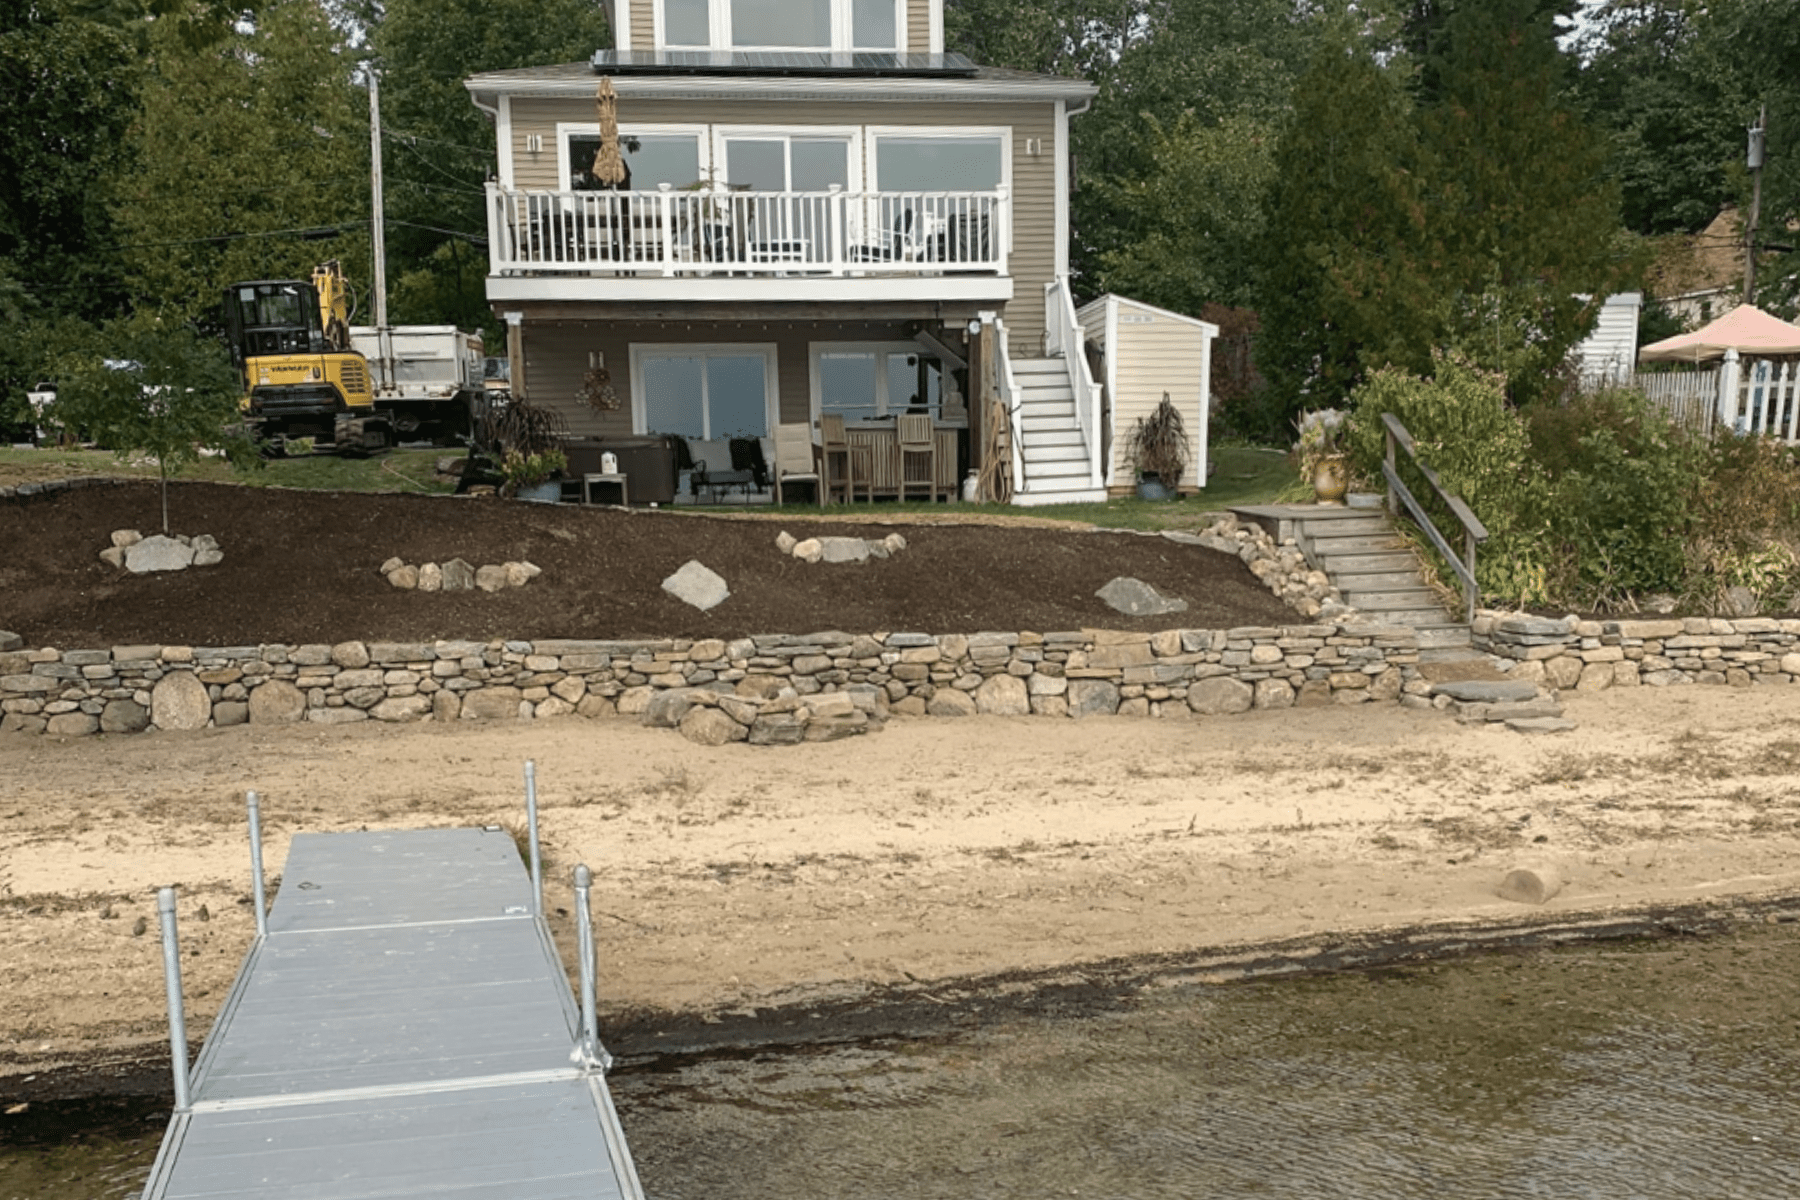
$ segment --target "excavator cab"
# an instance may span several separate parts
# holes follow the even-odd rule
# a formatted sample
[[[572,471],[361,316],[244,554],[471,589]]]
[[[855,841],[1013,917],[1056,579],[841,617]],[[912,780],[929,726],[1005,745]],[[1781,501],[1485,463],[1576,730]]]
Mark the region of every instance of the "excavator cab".
[[[225,318],[234,358],[241,369],[247,359],[255,357],[326,352],[332,348],[327,345],[320,314],[317,290],[309,283],[291,280],[237,283],[225,290]]]

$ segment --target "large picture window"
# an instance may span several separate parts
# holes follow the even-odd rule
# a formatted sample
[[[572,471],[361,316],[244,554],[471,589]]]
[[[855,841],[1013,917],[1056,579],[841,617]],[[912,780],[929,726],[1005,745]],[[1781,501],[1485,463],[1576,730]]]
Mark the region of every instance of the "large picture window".
[[[839,414],[851,423],[885,421],[906,413],[927,413],[938,420],[943,409],[943,371],[941,361],[924,353],[913,343],[874,344],[822,343],[812,346],[814,396],[819,413]]]
[[[702,136],[698,130],[635,130],[628,127],[621,130],[621,154],[627,169],[627,181],[622,190],[654,191],[664,182],[677,189],[688,187],[703,179],[702,162]],[[600,143],[597,130],[587,127],[564,128],[566,161],[564,177],[570,190],[597,190],[601,187],[592,175],[591,168]]]
[[[662,46],[669,49],[865,51],[896,51],[902,49],[903,0],[659,0]]]
[[[671,434],[702,441],[727,438],[768,436],[775,410],[775,348],[761,345],[696,346],[692,345],[644,345],[632,347],[634,424],[640,433]]]
[[[996,190],[1004,181],[1004,140],[997,135],[947,136],[882,133],[875,138],[876,187],[889,192],[986,191]]]

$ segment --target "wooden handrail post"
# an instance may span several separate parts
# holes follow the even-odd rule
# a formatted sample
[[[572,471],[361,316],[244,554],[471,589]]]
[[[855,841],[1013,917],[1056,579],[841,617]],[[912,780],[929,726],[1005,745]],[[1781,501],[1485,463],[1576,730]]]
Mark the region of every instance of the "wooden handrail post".
[[[1397,469],[1395,437],[1393,431],[1384,425],[1385,461],[1390,473]],[[1385,505],[1390,520],[1398,518],[1398,501],[1393,489],[1390,487],[1386,490]]]

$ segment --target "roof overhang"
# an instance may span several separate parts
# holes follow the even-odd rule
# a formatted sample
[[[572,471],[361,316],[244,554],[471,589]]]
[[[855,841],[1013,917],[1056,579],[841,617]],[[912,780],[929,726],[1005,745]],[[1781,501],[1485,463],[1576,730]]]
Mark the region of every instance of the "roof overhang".
[[[1085,81],[1049,76],[994,77],[852,77],[628,75],[611,77],[620,100],[768,100],[809,102],[879,101],[958,101],[981,102],[1082,100],[1096,95],[1098,88]],[[497,97],[592,100],[598,77],[584,63],[572,67],[483,73],[464,80],[464,86],[477,100]]]

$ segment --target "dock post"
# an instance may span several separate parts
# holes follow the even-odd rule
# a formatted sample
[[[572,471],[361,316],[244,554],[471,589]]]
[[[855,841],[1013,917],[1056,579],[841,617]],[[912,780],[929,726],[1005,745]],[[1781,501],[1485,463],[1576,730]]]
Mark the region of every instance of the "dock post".
[[[574,880],[578,934],[579,968],[581,995],[582,1055],[592,1061],[598,1056],[596,1000],[596,955],[590,906],[591,873],[586,864],[575,867]]]
[[[247,798],[249,834],[252,868],[253,899],[256,935],[260,939],[267,936],[267,918],[265,908],[265,889],[260,818],[259,796],[255,791],[247,791]]]
[[[177,927],[175,890],[165,886],[158,892],[158,905],[162,942],[169,1020],[175,1107],[178,1112],[190,1108],[188,1062]]]
[[[533,915],[541,917],[544,913],[537,801],[535,760],[526,760],[524,768],[526,790],[530,871],[534,902]]]

